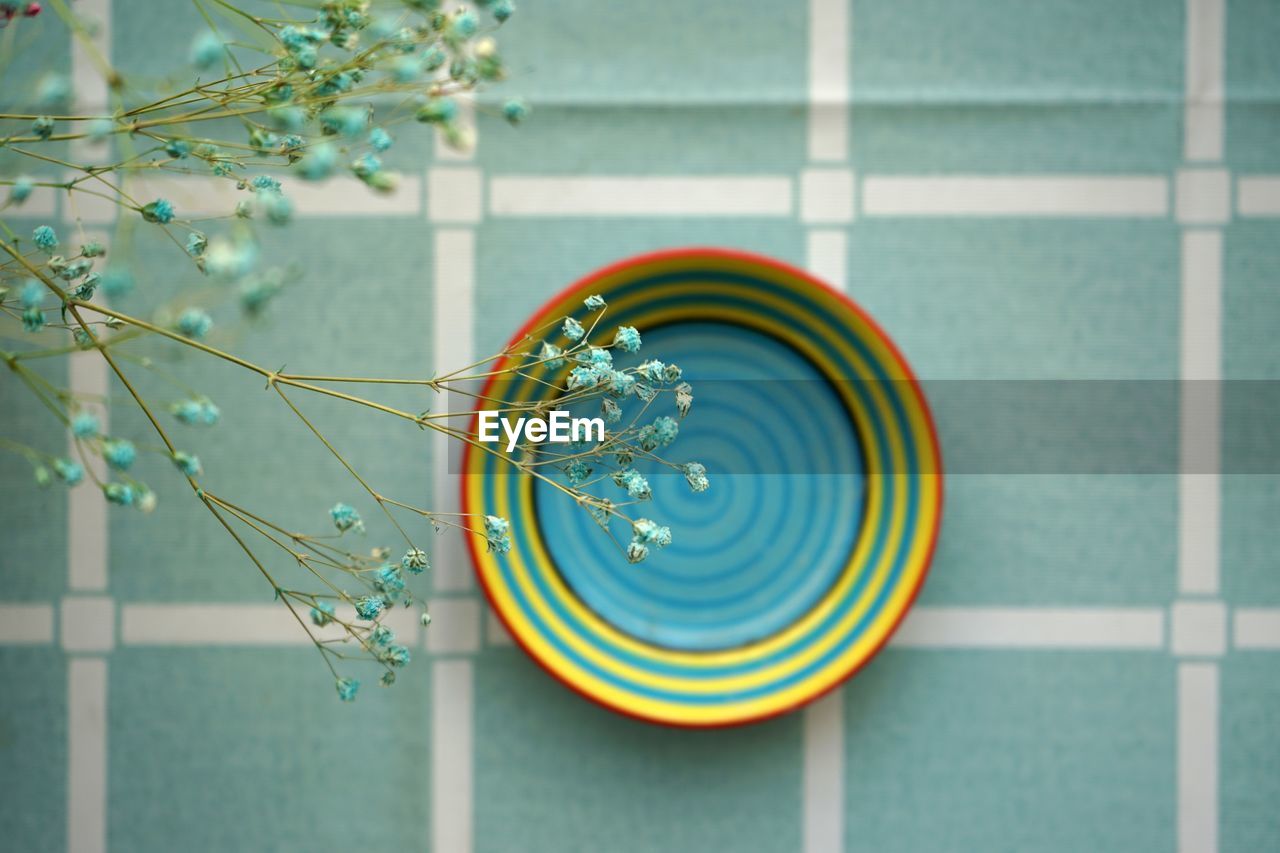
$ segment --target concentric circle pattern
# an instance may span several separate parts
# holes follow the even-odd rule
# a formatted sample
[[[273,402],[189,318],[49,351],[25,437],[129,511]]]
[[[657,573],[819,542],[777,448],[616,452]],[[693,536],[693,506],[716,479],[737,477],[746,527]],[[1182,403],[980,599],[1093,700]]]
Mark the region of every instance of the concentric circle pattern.
[[[799,271],[769,259],[733,252],[694,248],[644,256],[601,270],[549,302],[515,338],[565,314],[583,317],[582,299],[597,292],[608,301],[607,325],[636,325],[645,340],[643,354],[679,364],[694,387],[695,405],[667,457],[706,464],[713,486],[695,495],[678,475],[649,471],[655,497],[642,514],[672,526],[676,541],[637,566],[629,565],[588,515],[557,491],[485,454],[469,451],[464,459],[464,511],[504,515],[512,521],[513,547],[506,555],[472,549],[476,570],[494,608],[518,643],[551,673],[578,692],[622,713],[675,726],[734,725],[777,715],[810,701],[848,677],[883,645],[910,605],[927,572],[940,517],[942,485],[939,451],[928,408],[906,364],[883,333],[853,303]],[[541,399],[550,388],[536,377],[504,376],[492,379],[485,397],[510,400]]]

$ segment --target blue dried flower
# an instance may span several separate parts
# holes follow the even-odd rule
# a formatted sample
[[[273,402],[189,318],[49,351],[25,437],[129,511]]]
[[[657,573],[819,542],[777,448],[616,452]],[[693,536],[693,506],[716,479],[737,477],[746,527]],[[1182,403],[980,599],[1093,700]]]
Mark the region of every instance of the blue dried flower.
[[[360,684],[358,680],[347,677],[343,677],[336,680],[336,690],[341,701],[346,702],[351,702],[355,700]]]
[[[478,21],[475,15],[468,10],[464,9],[460,9],[454,16],[452,20],[450,29],[451,33],[464,39],[474,36],[478,28]]]
[[[579,322],[572,317],[566,317],[562,327],[563,334],[572,341],[577,341],[582,339],[585,334],[585,330]]]
[[[375,127],[370,132],[368,140],[371,147],[378,152],[384,152],[392,146],[392,137],[382,127]]]
[[[603,309],[606,307],[606,303],[602,296],[593,294],[589,296],[584,300],[584,304],[587,309],[591,311],[595,311]]]
[[[343,503],[339,502],[330,509],[330,514],[335,526],[341,533],[354,528],[361,532],[365,529],[362,520],[358,512],[352,507]]]
[[[405,582],[398,565],[388,563],[381,567],[375,575],[372,582],[375,589],[381,592],[390,594],[393,598],[405,589]]]
[[[319,627],[324,627],[332,622],[336,611],[332,603],[325,601],[318,601],[315,606],[310,611],[310,616],[312,623]]]
[[[370,638],[373,643],[380,646],[386,646],[391,644],[395,640],[394,632],[388,627],[382,624],[377,624],[370,634]]]
[[[413,547],[406,551],[401,560],[401,566],[406,570],[414,574],[421,574],[425,569],[429,567],[429,563],[426,553],[420,548]]]
[[[416,119],[420,122],[439,124],[448,123],[456,118],[458,111],[457,103],[452,100],[444,98],[433,98],[418,108]]]
[[[189,477],[194,477],[200,475],[202,471],[201,464],[197,456],[181,451],[176,451],[173,455],[173,460],[177,468],[185,475]]]
[[[548,369],[557,370],[564,366],[563,349],[556,345],[548,342],[544,342],[540,352],[539,358],[544,361]]]
[[[74,486],[82,481],[84,474],[82,466],[76,462],[65,458],[56,458],[52,464],[55,473],[67,486]]]
[[[678,423],[672,418],[667,416],[663,416],[656,419],[653,424],[654,436],[659,445],[663,447],[667,447],[676,439],[679,430]]]
[[[281,192],[281,185],[279,181],[268,175],[258,175],[251,180],[250,186],[257,190],[264,190],[272,192]]]
[[[621,421],[622,415],[622,410],[614,400],[607,398],[603,398],[601,405],[601,410],[603,418],[607,424],[615,424]],[[611,385],[610,390],[613,391],[613,378],[611,377]],[[634,382],[634,378],[630,381]]]
[[[368,125],[369,114],[367,109],[351,107],[331,107],[320,114],[320,126],[327,132],[341,135],[352,138],[364,133]]]
[[[570,483],[576,486],[581,484],[589,478],[593,469],[580,459],[575,459],[568,463],[565,468],[565,473]]]
[[[355,610],[360,619],[367,621],[371,621],[375,619],[382,613],[386,606],[386,600],[380,595],[378,596],[365,596],[360,598],[355,601]]]
[[[40,116],[33,121],[31,128],[34,135],[43,140],[48,140],[52,134],[54,127],[54,122],[52,118],[48,116]]]
[[[379,656],[380,660],[393,667],[402,667],[406,665],[410,662],[410,652],[404,645],[393,645],[388,648]]]
[[[186,243],[186,251],[193,257],[201,257],[207,248],[208,242],[206,237],[203,233],[196,231],[192,231],[188,236]]]
[[[82,411],[73,418],[71,425],[72,431],[75,437],[81,439],[90,439],[98,436],[101,429],[100,421],[92,412]]]
[[[190,425],[202,425],[211,426],[217,423],[220,418],[220,411],[216,405],[206,398],[196,398],[179,401],[171,406],[170,410],[180,422]]]
[[[649,360],[641,363],[637,369],[641,376],[651,382],[662,382],[664,378],[665,365],[661,361],[655,360]]]
[[[437,45],[432,45],[422,54],[422,64],[425,71],[435,71],[444,65],[448,58],[446,52]]]
[[[690,462],[682,466],[681,469],[689,485],[694,492],[702,492],[707,490],[709,486],[709,481],[706,475],[706,469],[702,464],[695,462]]]
[[[165,146],[165,151],[172,157],[176,159],[181,159],[187,157],[191,151],[191,146],[185,140],[179,139],[170,139]]]
[[[515,8],[514,4],[508,0],[498,0],[491,8],[491,12],[496,20],[501,23],[506,21],[514,14]]]
[[[502,517],[487,515],[484,520],[484,527],[488,550],[504,554],[510,550],[511,544],[509,533],[509,522]]]
[[[174,207],[167,199],[159,198],[143,207],[140,212],[146,221],[161,224],[168,224],[174,219]]]
[[[212,318],[204,310],[197,308],[187,308],[179,317],[177,327],[180,333],[190,338],[198,340],[205,337],[213,325]]]
[[[28,279],[25,283],[20,295],[20,302],[23,307],[27,309],[39,307],[46,293],[45,287],[42,283],[35,279]]]
[[[639,472],[632,468],[626,468],[613,473],[612,478],[615,484],[626,489],[630,497],[640,500],[648,500],[652,494],[649,483]]]
[[[337,148],[327,142],[310,147],[305,157],[300,161],[299,172],[302,177],[308,180],[322,180],[332,174],[336,166],[338,158]]]
[[[608,391],[611,395],[618,397],[622,397],[633,391],[637,383],[636,378],[632,375],[623,371],[615,370],[609,374],[608,380],[609,384]],[[621,412],[619,408],[616,418],[621,419]]]
[[[671,530],[667,527],[661,526],[648,519],[640,519],[633,523],[633,542],[656,545],[663,548],[671,542]]]
[[[641,338],[638,330],[630,326],[619,326],[614,336],[613,345],[629,353],[633,353],[639,350],[641,346]]]
[[[522,99],[514,98],[506,101],[503,105],[502,110],[503,116],[510,124],[515,125],[520,123],[527,119],[531,111],[527,104]]]
[[[34,306],[33,308],[28,308],[23,311],[22,318],[24,331],[32,333],[40,331],[45,326],[45,319],[43,310]]]
[[[135,500],[136,494],[133,488],[128,484],[116,482],[112,482],[104,485],[104,495],[109,502],[122,506],[129,506],[133,504]]]
[[[86,133],[91,142],[99,143],[105,140],[114,130],[114,124],[110,119],[102,118],[98,118],[89,122],[86,128]]]
[[[54,229],[47,225],[41,225],[34,229],[33,234],[33,241],[37,247],[46,252],[50,252],[58,247],[59,241],[56,233]]]
[[[103,443],[103,457],[112,468],[123,471],[131,467],[135,460],[137,455],[135,446],[126,439],[113,439]]]
[[[571,370],[567,379],[566,386],[569,391],[593,387],[601,382],[603,378],[602,374],[595,368],[588,366],[578,366]]]
[[[631,563],[637,563],[646,559],[649,554],[649,549],[645,544],[632,541],[628,546],[626,553],[627,560]]]
[[[20,205],[28,199],[34,190],[35,186],[33,179],[27,176],[22,176],[16,179],[10,191],[9,200],[16,205]]]
[[[212,32],[206,31],[197,35],[192,43],[190,51],[190,62],[196,69],[203,70],[212,66],[223,56],[224,50],[222,41]]]

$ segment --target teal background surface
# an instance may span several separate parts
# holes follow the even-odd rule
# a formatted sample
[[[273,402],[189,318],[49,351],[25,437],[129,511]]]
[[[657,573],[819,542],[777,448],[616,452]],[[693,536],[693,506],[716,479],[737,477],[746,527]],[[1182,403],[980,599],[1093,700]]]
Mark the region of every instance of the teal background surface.
[[[141,469],[161,498],[153,516],[111,510],[108,527],[110,650],[62,649],[70,519],[65,491],[35,491],[23,460],[0,454],[0,603],[50,609],[54,627],[46,638],[0,646],[0,850],[61,851],[71,846],[71,660],[106,662],[104,826],[97,851],[431,850],[435,853],[646,853],[696,851],[1153,851],[1179,848],[1180,785],[1204,783],[1202,764],[1179,770],[1180,667],[1212,666],[1219,710],[1205,735],[1217,752],[1211,833],[1182,850],[1280,850],[1280,652],[1237,647],[1234,620],[1242,608],[1280,608],[1280,476],[1222,476],[1218,593],[1180,591],[1178,475],[969,475],[948,479],[942,536],[920,607],[1137,608],[1161,614],[1163,637],[1155,649],[889,648],[840,692],[832,757],[840,785],[815,792],[804,783],[820,722],[802,712],[739,730],[692,732],[658,728],[599,709],[560,686],[502,637],[473,586],[461,551],[442,542],[434,600],[442,642],[421,649],[393,691],[366,689],[354,706],[336,702],[327,672],[304,646],[218,643],[146,647],[124,641],[121,615],[138,604],[269,604],[262,580],[160,462]],[[499,35],[516,90],[534,104],[534,119],[514,130],[494,116],[495,94],[477,106],[478,150],[460,163],[406,132],[395,163],[424,189],[413,214],[308,216],[272,237],[308,271],[236,345],[256,360],[314,373],[429,374],[435,354],[468,339],[475,356],[495,351],[551,295],[592,269],[638,252],[690,244],[742,247],[805,267],[811,229],[841,232],[846,291],[878,320],[924,379],[1177,379],[1181,373],[1181,241],[1197,228],[1222,234],[1220,364],[1225,379],[1280,379],[1280,220],[1239,216],[1201,226],[1179,220],[1174,189],[1183,154],[1188,7],[1163,0],[813,0],[847,8],[847,151],[833,165],[807,156],[811,19],[806,3],[527,0]],[[1168,181],[1168,210],[1152,217],[874,217],[814,226],[799,217],[799,175],[816,164],[852,169],[858,200],[867,175],[1152,175]],[[346,476],[279,405],[236,370],[188,359],[177,367],[220,402],[225,422],[190,439],[214,481],[301,527],[318,527],[328,506],[355,494]],[[491,177],[511,176],[787,176],[796,199],[788,216],[495,216],[488,202]],[[1225,1],[1223,158],[1204,164],[1236,179],[1280,171],[1280,6],[1270,0]],[[433,449],[417,430],[309,399],[305,405],[370,480],[417,503],[436,502]],[[99,0],[81,6],[109,11],[113,61],[141,71],[183,59],[199,19],[187,3]],[[463,330],[440,317],[438,235],[447,230],[474,236],[474,287]],[[428,171],[478,169],[483,210],[460,221],[432,219]],[[1221,651],[1180,652],[1172,607],[1183,600],[1221,602],[1226,618]],[[54,424],[0,377],[3,434],[60,447]],[[30,28],[42,68],[68,69],[66,36],[51,15]],[[125,406],[113,409],[113,431],[142,440],[146,425]],[[31,64],[1,71],[4,88],[33,85]],[[387,533],[368,512],[371,545]],[[179,288],[190,282],[154,280],[144,287]],[[13,219],[21,231],[44,220]]]

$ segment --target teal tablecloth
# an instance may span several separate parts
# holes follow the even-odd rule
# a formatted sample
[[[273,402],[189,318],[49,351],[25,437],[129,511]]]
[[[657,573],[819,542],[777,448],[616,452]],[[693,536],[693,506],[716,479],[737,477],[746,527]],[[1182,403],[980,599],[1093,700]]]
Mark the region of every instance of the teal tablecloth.
[[[336,850],[537,851],[1174,850],[1233,851],[1280,850],[1280,654],[1237,643],[1240,608],[1280,608],[1280,478],[1230,475],[1209,486],[1211,522],[1180,516],[1178,475],[964,475],[949,479],[941,544],[920,606],[1042,608],[1154,615],[1156,641],[1087,650],[900,646],[886,651],[822,713],[723,732],[678,732],[635,723],[594,707],[561,688],[492,630],[456,553],[444,552],[436,624],[445,638],[390,691],[368,690],[353,707],[338,703],[314,652],[300,646],[142,645],[129,639],[129,609],[146,603],[266,603],[262,581],[175,482],[154,471],[162,505],[152,517],[110,512],[109,557],[110,651],[64,651],[58,613],[69,593],[66,493],[28,489],[22,461],[4,457],[0,600],[53,610],[54,629],[0,648],[0,848],[25,851],[66,850],[70,837],[118,851]],[[527,1],[502,33],[513,81],[535,107],[534,119],[513,131],[480,104],[476,155],[461,162],[406,143],[397,163],[425,189],[402,215],[307,214],[283,238],[312,271],[243,346],[259,360],[317,373],[422,374],[437,354],[492,352],[549,295],[594,267],[640,251],[692,243],[748,248],[843,278],[846,290],[881,322],[925,379],[1177,379],[1189,348],[1230,379],[1280,379],[1280,230],[1247,201],[1246,182],[1280,170],[1280,7],[1268,0],[1015,2],[1011,0],[812,0],[811,4],[664,0],[636,4]],[[346,477],[252,382],[222,368],[197,367],[202,387],[216,389],[226,420],[197,446],[210,478],[302,525],[349,492]],[[499,209],[495,187],[514,177],[780,177],[784,209],[739,215],[728,202],[704,215],[589,212],[515,217]],[[1132,213],[1025,211],[1034,183],[1005,216],[944,212],[890,215],[873,194],[875,180],[896,177],[1141,177],[1157,194]],[[343,408],[312,406],[373,481],[422,502],[431,499],[432,459],[419,434]],[[127,67],[182,59],[199,19],[184,4],[110,3],[111,55]],[[1205,149],[1184,144],[1185,83],[1202,61],[1225,82],[1224,124]],[[1183,337],[1184,244],[1194,232],[1221,242],[1221,261],[1208,263],[1208,308],[1186,322],[1221,334],[1190,344]],[[76,741],[86,713],[74,660],[106,663],[105,740]],[[852,209],[806,215],[803,175],[812,168],[852,173]],[[810,85],[833,74],[836,132],[836,153],[810,158]],[[1179,579],[1180,531],[1206,536],[1218,587],[1197,592]],[[4,426],[37,438],[53,427],[2,379]],[[1206,170],[1227,193],[1225,209],[1176,191],[1184,169]],[[1174,604],[1205,601],[1224,621],[1199,633],[1174,619]],[[67,67],[65,45],[52,30],[41,36],[50,67]],[[68,774],[105,755],[105,787]],[[143,424],[121,411],[114,428],[143,436]],[[430,215],[437,191],[454,205],[443,219]]]

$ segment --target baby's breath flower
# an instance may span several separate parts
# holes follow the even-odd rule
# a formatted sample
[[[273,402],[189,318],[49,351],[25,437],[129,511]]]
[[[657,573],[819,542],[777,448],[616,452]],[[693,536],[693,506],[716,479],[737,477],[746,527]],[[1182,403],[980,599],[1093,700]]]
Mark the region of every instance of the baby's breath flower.
[[[51,463],[55,473],[62,482],[69,486],[74,486],[82,481],[84,474],[82,466],[78,463],[69,459],[63,458],[57,458]]]
[[[638,330],[630,326],[619,326],[614,337],[613,345],[629,353],[633,353],[639,350],[641,346],[641,338]]]
[[[40,331],[45,326],[45,319],[43,310],[37,307],[24,309],[22,316],[24,331],[31,333]]]
[[[281,183],[274,178],[268,175],[257,175],[250,182],[250,186],[256,191],[281,192]]]
[[[135,492],[132,486],[126,483],[112,482],[104,485],[104,495],[109,502],[122,506],[129,506],[133,504],[136,496]]]
[[[136,458],[136,448],[131,442],[125,439],[112,439],[104,442],[102,450],[103,457],[112,468],[123,471],[131,467]]]
[[[88,275],[76,288],[74,295],[77,299],[88,300],[92,298],[97,287],[101,281],[101,275],[95,272]],[[75,331],[84,331],[78,329]]]
[[[358,680],[347,677],[343,677],[336,680],[336,690],[341,701],[346,702],[351,702],[355,700],[360,684]]]
[[[654,435],[658,445],[665,448],[671,444],[676,438],[678,434],[679,428],[675,419],[667,416],[663,416],[656,419],[652,425],[654,429]]]
[[[174,219],[174,207],[167,199],[159,198],[141,207],[141,214],[146,221],[161,224],[168,224]]]
[[[87,258],[93,258],[102,256],[106,254],[106,248],[100,241],[92,240],[81,246],[81,255]]]
[[[185,336],[197,340],[204,338],[213,325],[212,318],[201,308],[187,308],[179,317],[177,327],[179,332]]]
[[[400,572],[399,566],[388,563],[380,568],[374,576],[372,583],[376,590],[388,595],[394,600],[404,590],[406,585],[403,577]]]
[[[429,567],[429,562],[426,554],[422,549],[415,547],[411,547],[403,556],[401,560],[401,564],[403,568],[413,574],[421,574],[425,569]]]
[[[194,477],[202,474],[202,469],[200,461],[197,456],[181,451],[176,451],[173,455],[173,460],[177,468],[185,475],[189,477]]]
[[[682,370],[676,364],[668,364],[664,367],[663,374],[663,381],[669,383],[678,382],[682,377]]]
[[[157,505],[157,498],[154,492],[143,486],[136,500],[136,506],[142,513],[147,514],[153,512]]]
[[[69,81],[64,75],[55,72],[51,72],[44,75],[39,81],[36,94],[37,100],[42,106],[60,106],[70,98],[71,89]]]
[[[205,70],[212,66],[223,56],[224,48],[222,41],[213,33],[209,31],[205,31],[198,34],[193,41],[190,50],[190,63],[199,70]]]
[[[508,0],[498,0],[493,5],[490,10],[496,20],[500,23],[505,22],[514,14],[515,8],[514,4]]]
[[[615,484],[625,489],[631,497],[640,500],[648,500],[652,495],[651,488],[648,482],[639,472],[632,468],[625,468],[613,473],[612,478]]]
[[[370,132],[368,140],[371,147],[378,152],[384,152],[391,147],[393,140],[386,130],[380,127],[375,127]]]
[[[573,317],[566,317],[562,327],[563,335],[573,341],[577,341],[582,339],[585,335],[585,331],[581,324]]]
[[[293,206],[289,198],[278,192],[261,192],[259,196],[269,222],[275,225],[284,225],[292,218]]]
[[[584,304],[587,309],[591,311],[603,310],[606,306],[606,303],[602,296],[595,294],[589,296],[584,300]]]
[[[428,612],[424,611],[421,615],[420,620],[420,624],[424,627],[428,626],[431,622],[431,617]]]
[[[707,490],[709,486],[709,481],[706,475],[706,469],[702,464],[695,462],[689,462],[680,467],[691,489],[695,492],[702,492]]]
[[[444,65],[448,58],[444,50],[437,45],[432,45],[422,54],[422,65],[424,70],[429,72],[437,70]]]
[[[651,382],[662,382],[664,378],[665,365],[661,361],[655,360],[648,360],[641,363],[637,369],[641,376]]]
[[[33,134],[42,140],[48,140],[53,132],[54,126],[54,122],[52,118],[48,116],[40,116],[33,121],[31,127]]]
[[[504,518],[487,514],[484,520],[485,533],[488,550],[499,553],[505,553],[510,550],[511,544],[509,533],[509,522]]]
[[[56,233],[54,229],[47,225],[41,225],[34,229],[32,238],[35,245],[42,250],[46,252],[50,252],[58,247],[59,241]]]
[[[617,397],[622,397],[629,393],[635,388],[637,381],[634,376],[624,371],[614,370],[609,375],[608,380],[609,384],[608,393]],[[622,418],[620,408],[617,413],[618,419]]]
[[[565,361],[562,357],[564,350],[558,346],[549,342],[544,342],[540,352],[539,358],[544,361],[547,367],[552,370],[557,370],[564,366]]]
[[[410,662],[410,652],[404,645],[390,645],[379,657],[379,659],[390,666],[397,667],[402,667],[406,665]]]
[[[396,638],[392,629],[382,624],[377,624],[370,634],[370,638],[373,643],[380,646],[389,646]]]
[[[73,434],[80,439],[90,439],[98,436],[101,429],[100,421],[93,413],[86,411],[81,411],[73,419],[71,425]]]
[[[318,601],[315,606],[310,611],[310,618],[313,624],[319,627],[324,627],[331,623],[336,612],[333,604],[326,601]]]
[[[661,526],[650,520],[641,518],[633,523],[633,541],[645,544],[652,544],[663,548],[670,543],[672,538],[669,527]]]
[[[320,121],[322,129],[331,134],[338,134],[349,138],[353,138],[363,133],[368,126],[369,114],[367,109],[359,108],[338,106],[329,108],[320,114]]]
[[[421,105],[416,114],[416,119],[420,122],[438,124],[448,123],[456,118],[458,111],[456,102],[446,98],[434,98]]]
[[[570,390],[576,390],[593,387],[601,382],[603,377],[596,368],[589,366],[579,366],[572,369],[567,378],[566,387]]]
[[[372,621],[382,613],[386,606],[386,599],[380,595],[376,596],[363,596],[355,601],[355,610],[360,619],[367,621]]]
[[[511,125],[516,125],[527,119],[531,111],[527,104],[521,99],[516,98],[507,100],[503,105],[502,110],[503,116]]]
[[[631,563],[639,563],[648,557],[649,553],[649,549],[645,544],[632,541],[628,546],[626,553],[627,560]]]
[[[462,39],[468,39],[475,35],[478,29],[478,21],[475,15],[469,10],[462,8],[455,13],[450,23],[450,33]]]
[[[35,186],[34,182],[29,176],[21,176],[15,180],[10,190],[9,197],[10,202],[15,205],[20,205],[28,199],[34,190]]]
[[[193,257],[200,258],[205,252],[208,245],[208,241],[206,235],[197,231],[193,231],[188,236],[186,243],[186,251]]]
[[[299,167],[299,173],[306,180],[322,180],[332,174],[337,165],[338,153],[336,148],[328,143],[320,143],[309,148]]]
[[[358,512],[352,507],[344,503],[338,502],[329,511],[335,527],[341,532],[353,529],[363,533],[364,527],[363,522]]]
[[[569,481],[573,485],[579,485],[586,481],[590,476],[593,469],[580,459],[575,459],[568,463],[565,468],[565,473]]]
[[[165,145],[165,150],[168,155],[176,159],[181,159],[187,157],[191,152],[191,146],[187,141],[180,139],[171,139]]]
[[[675,397],[677,410],[681,418],[685,417],[690,410],[693,402],[692,387],[686,383],[682,383],[675,388]]]
[[[189,425],[200,425],[211,426],[216,424],[220,418],[220,409],[207,398],[200,397],[179,401],[171,406],[170,410],[180,422]]]
[[[44,285],[36,279],[28,279],[25,283],[23,289],[20,294],[20,302],[23,307],[28,309],[39,307],[47,291]]]
[[[616,424],[621,420],[622,414],[621,409],[615,401],[606,397],[601,401],[601,412],[604,419],[607,424]]]

